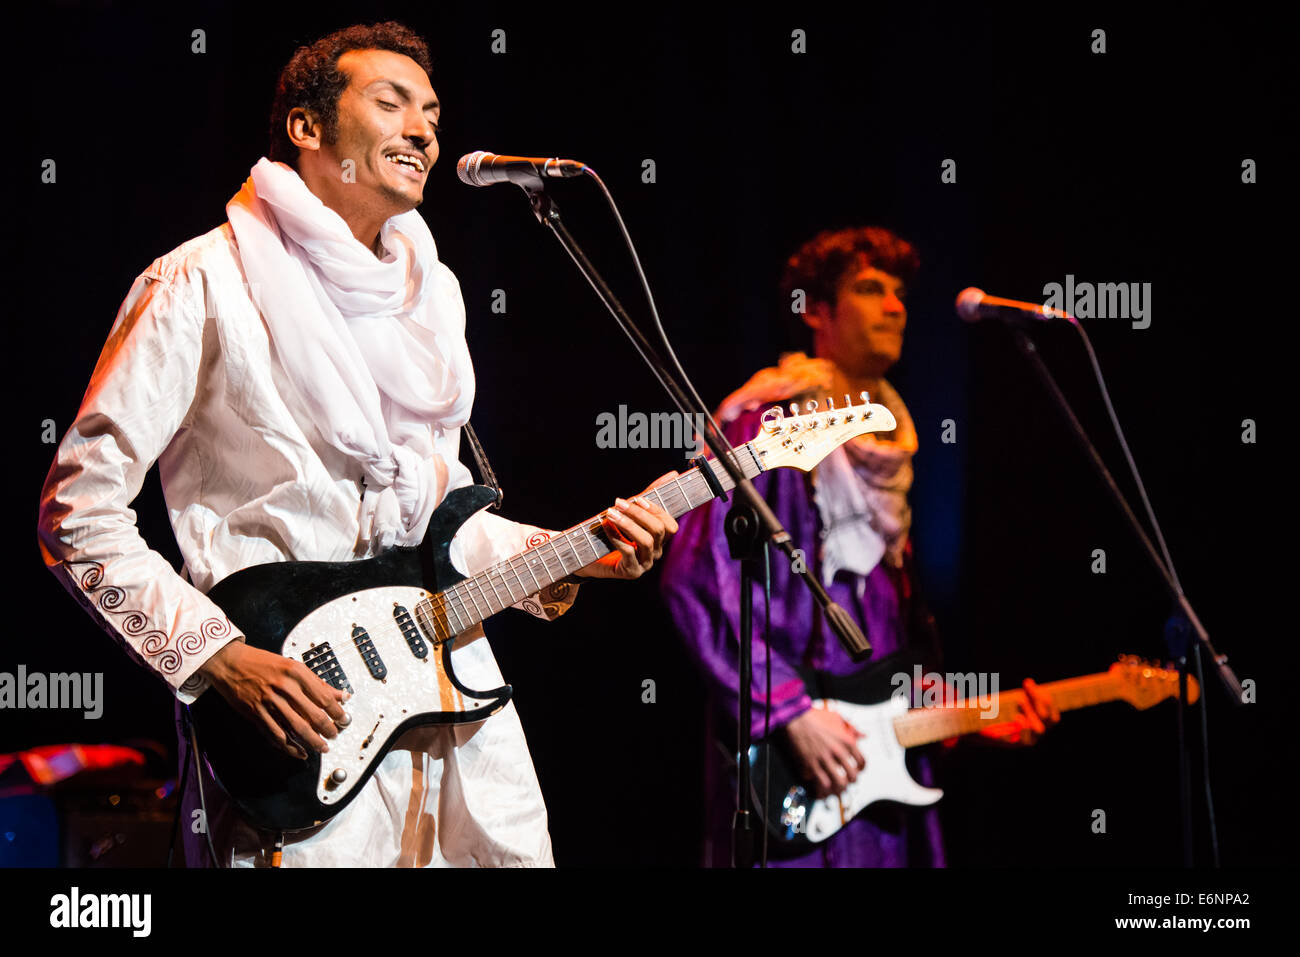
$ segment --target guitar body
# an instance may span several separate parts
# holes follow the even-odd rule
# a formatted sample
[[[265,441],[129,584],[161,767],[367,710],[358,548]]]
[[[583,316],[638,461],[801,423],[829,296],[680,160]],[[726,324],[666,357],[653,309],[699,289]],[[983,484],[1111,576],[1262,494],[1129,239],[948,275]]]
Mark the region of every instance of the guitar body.
[[[770,763],[772,801],[764,811],[767,828],[775,840],[777,857],[804,854],[842,828],[872,803],[885,800],[915,806],[934,804],[943,796],[940,790],[921,786],[910,776],[905,763],[906,750],[951,737],[976,733],[1026,705],[1025,693],[1018,689],[998,693],[994,702],[979,697],[953,701],[934,707],[909,708],[906,697],[893,697],[891,671],[907,673],[901,659],[891,656],[851,676],[837,676],[811,671],[800,672],[815,706],[833,709],[860,733],[857,744],[867,763],[842,794],[813,801],[814,787],[802,778],[783,737],[773,741],[770,748],[752,747],[750,753],[755,791],[759,788]],[[1039,689],[1063,712],[1121,700],[1142,711],[1179,694],[1179,674],[1124,654],[1107,672],[1064,679],[1040,685]],[[1188,678],[1188,703],[1194,703],[1200,695],[1199,684]]]
[[[192,708],[199,745],[221,785],[250,823],[276,830],[297,830],[323,823],[352,801],[403,732],[416,726],[479,721],[504,708],[513,690],[507,685],[481,692],[465,686],[456,675],[456,638],[441,642],[417,619],[416,604],[465,578],[450,564],[450,541],[467,519],[493,501],[496,494],[481,485],[452,490],[431,518],[424,543],[417,548],[394,547],[373,558],[349,562],[287,562],[258,565],[236,572],[208,592],[252,646],[303,661],[325,681],[353,694],[344,706],[351,719],[322,755],[309,748],[306,762],[283,753],[213,690],[200,696]]]
[[[840,795],[812,800],[813,788],[801,779],[784,748],[771,748],[772,773],[771,794],[775,806],[768,818],[769,828],[792,856],[805,853],[837,832],[865,808],[879,801],[891,801],[914,806],[934,805],[944,795],[941,789],[923,787],[913,779],[906,766],[906,751],[898,741],[893,729],[893,720],[909,710],[906,700],[894,699],[874,705],[855,704],[834,699],[814,702],[814,706],[827,708],[839,714],[859,731],[858,747],[866,761],[866,766]],[[761,787],[762,761],[761,757],[755,762],[754,781]]]
[[[906,767],[906,751],[894,733],[893,720],[909,711],[907,700],[889,697],[888,684],[879,680],[888,674],[880,662],[854,675],[840,676],[804,671],[805,684],[814,698],[814,706],[832,709],[859,731],[858,747],[866,761],[866,766],[842,794],[814,800],[815,786],[804,780],[783,738],[775,737],[770,747],[751,750],[752,783],[760,793],[770,761],[770,806],[765,815],[770,835],[777,840],[777,856],[800,856],[833,835],[870,804],[886,800],[914,806],[936,804],[944,792],[917,784]]]

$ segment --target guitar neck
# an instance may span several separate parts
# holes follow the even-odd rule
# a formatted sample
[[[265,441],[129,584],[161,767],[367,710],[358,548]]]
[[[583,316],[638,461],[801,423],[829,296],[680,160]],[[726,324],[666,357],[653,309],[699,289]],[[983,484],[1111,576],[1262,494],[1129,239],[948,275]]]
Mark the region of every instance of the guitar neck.
[[[996,697],[997,709],[995,715],[985,714],[992,711],[992,702],[988,702],[988,707],[975,700],[962,702],[951,706],[914,708],[895,719],[894,726],[899,742],[905,748],[916,747],[944,739],[976,732],[984,727],[1009,720],[1025,700],[1025,693],[1019,689],[1001,693]],[[1121,699],[1123,695],[1123,683],[1109,671],[1042,684],[1038,686],[1062,712]]]
[[[444,639],[460,633],[614,551],[603,532],[601,516],[595,516],[479,573],[420,603],[416,618]],[[676,518],[714,498],[714,494],[698,466],[644,494]],[[752,478],[764,470],[753,442],[736,447],[735,461],[746,478]],[[735,483],[716,459],[710,458],[706,463],[724,492],[734,488]]]

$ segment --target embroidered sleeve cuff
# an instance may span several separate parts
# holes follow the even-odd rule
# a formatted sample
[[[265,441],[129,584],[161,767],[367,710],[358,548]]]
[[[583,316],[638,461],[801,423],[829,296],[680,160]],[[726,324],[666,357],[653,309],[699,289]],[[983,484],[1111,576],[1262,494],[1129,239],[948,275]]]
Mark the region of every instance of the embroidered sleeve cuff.
[[[222,639],[208,644],[200,655],[192,657],[185,662],[181,672],[174,677],[179,680],[179,684],[168,678],[169,683],[180,702],[187,705],[195,702],[199,696],[211,686],[211,682],[201,671],[204,664],[231,641],[244,641],[244,635],[237,633],[231,633]]]
[[[546,587],[539,592],[520,601],[513,606],[545,620],[553,620],[564,614],[572,605],[575,600],[579,586],[572,576],[566,577]]]
[[[165,601],[152,608],[145,602],[138,603],[140,587],[110,584],[105,579],[104,565],[96,561],[65,561],[50,567],[58,579],[107,634],[125,647],[134,658],[165,681],[183,703],[192,703],[209,684],[198,669],[230,641],[243,638],[224,614],[202,594],[185,585],[193,593],[187,596],[174,596],[180,605],[185,597],[191,607],[187,611],[169,609]],[[207,616],[194,624],[200,613]]]

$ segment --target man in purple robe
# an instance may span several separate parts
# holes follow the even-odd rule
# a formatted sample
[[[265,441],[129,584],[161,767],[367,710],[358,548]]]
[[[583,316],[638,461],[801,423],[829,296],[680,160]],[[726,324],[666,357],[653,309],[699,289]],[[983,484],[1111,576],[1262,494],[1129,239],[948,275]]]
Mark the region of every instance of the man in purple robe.
[[[880,227],[819,233],[788,261],[783,286],[812,333],[814,358],[798,353],[783,356],[779,367],[764,369],[722,403],[716,417],[733,445],[749,441],[759,432],[761,413],[772,404],[849,396],[855,405],[864,391],[896,417],[894,432],[866,434],[833,451],[810,473],[781,467],[761,474],[753,480],[835,602],[848,611],[871,642],[873,674],[910,673],[915,662],[932,671],[940,660],[931,620],[917,596],[909,535],[911,515],[907,499],[918,438],[907,408],[883,375],[899,358],[906,319],[905,292],[920,263],[912,245]],[[842,792],[865,765],[855,729],[831,709],[815,708],[799,669],[846,675],[860,671],[828,627],[810,593],[781,556],[771,561],[771,710],[768,714],[762,590],[754,588],[752,732],[757,743],[767,734],[780,736],[818,797]],[[735,805],[734,730],[738,715],[739,568],[728,551],[723,525],[729,504],[716,501],[683,516],[663,570],[662,587],[670,612],[706,677],[723,731],[707,765],[708,822],[704,864],[723,867],[730,862],[730,820]],[[880,801],[814,849],[797,857],[769,860],[776,866],[944,866],[938,812]],[[1029,680],[1024,686],[1032,704],[982,734],[1007,742],[1032,743],[1060,714]],[[911,771],[922,784],[932,784],[929,761],[913,755]]]

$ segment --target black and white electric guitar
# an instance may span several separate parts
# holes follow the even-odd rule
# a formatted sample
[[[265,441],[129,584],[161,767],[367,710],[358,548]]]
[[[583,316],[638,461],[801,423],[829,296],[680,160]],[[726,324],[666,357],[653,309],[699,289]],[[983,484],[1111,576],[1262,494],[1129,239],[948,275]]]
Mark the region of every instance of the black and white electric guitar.
[[[345,705],[349,720],[324,754],[311,752],[305,761],[285,755],[214,691],[201,695],[192,707],[199,744],[221,785],[252,824],[276,830],[297,830],[321,824],[349,804],[402,733],[415,726],[479,721],[503,709],[513,692],[509,685],[482,690],[469,686],[457,673],[457,664],[472,665],[474,648],[459,640],[487,618],[539,592],[612,551],[597,516],[468,578],[456,571],[448,556],[452,538],[467,519],[495,500],[493,491],[481,485],[453,490],[433,513],[422,545],[389,549],[373,558],[354,562],[281,562],[248,567],[221,581],[208,592],[252,646],[302,660],[324,681],[353,695]],[[736,450],[736,462],[747,479],[776,466],[809,470],[838,446],[861,434],[895,430],[896,421],[886,407],[866,402],[819,411],[816,401],[787,417],[778,406],[765,412],[758,436]],[[696,467],[646,494],[676,517],[714,498],[709,483]],[[733,488],[729,475],[712,459],[707,465],[724,491]]]
[[[966,700],[946,706],[910,708],[906,698],[898,695],[882,702],[852,676],[832,676],[819,673],[804,678],[810,690],[820,685],[831,697],[815,700],[813,706],[833,709],[860,733],[857,744],[867,764],[842,794],[814,800],[814,785],[803,779],[784,743],[750,750],[754,786],[761,790],[768,760],[771,765],[771,804],[764,815],[779,856],[802,854],[832,836],[870,805],[882,800],[920,807],[936,803],[944,795],[941,789],[924,787],[912,778],[905,764],[905,750],[978,731],[991,724],[1008,721],[1025,695],[1022,689],[1009,690],[987,700]],[[1062,712],[1123,699],[1140,711],[1178,695],[1179,674],[1125,655],[1106,672],[1041,684],[1040,688]],[[1189,676],[1188,701],[1195,702],[1199,696],[1199,684]]]

